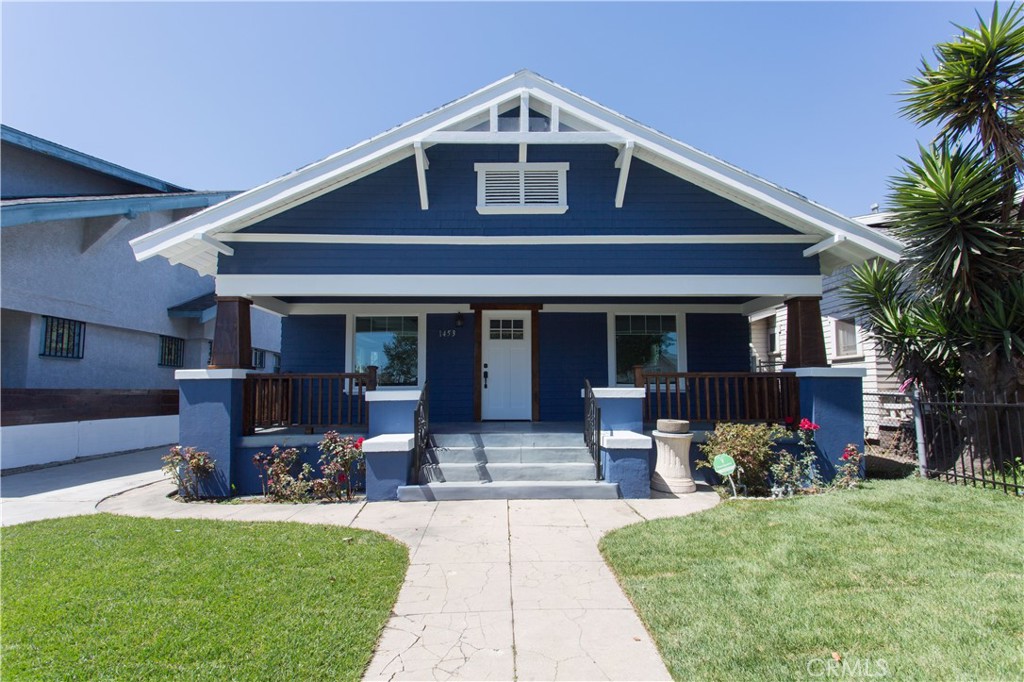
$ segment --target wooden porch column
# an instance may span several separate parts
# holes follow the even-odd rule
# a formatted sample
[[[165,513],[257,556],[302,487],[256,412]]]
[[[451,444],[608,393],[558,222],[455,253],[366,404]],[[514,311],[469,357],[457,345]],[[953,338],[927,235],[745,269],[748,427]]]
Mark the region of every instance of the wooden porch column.
[[[252,369],[252,355],[250,313],[252,301],[243,297],[218,297],[214,336],[209,369],[237,368]]]
[[[787,344],[784,368],[820,367],[828,367],[820,309],[820,297],[797,297],[786,300],[787,310]]]

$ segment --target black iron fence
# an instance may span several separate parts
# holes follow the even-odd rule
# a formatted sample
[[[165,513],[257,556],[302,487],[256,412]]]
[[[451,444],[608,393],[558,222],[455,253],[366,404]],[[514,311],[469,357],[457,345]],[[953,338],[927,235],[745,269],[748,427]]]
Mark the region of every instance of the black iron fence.
[[[959,484],[994,488],[1010,494],[1024,495],[1024,404],[1019,393],[1009,397],[961,393],[950,395],[921,395],[912,397],[919,463],[922,475]]]

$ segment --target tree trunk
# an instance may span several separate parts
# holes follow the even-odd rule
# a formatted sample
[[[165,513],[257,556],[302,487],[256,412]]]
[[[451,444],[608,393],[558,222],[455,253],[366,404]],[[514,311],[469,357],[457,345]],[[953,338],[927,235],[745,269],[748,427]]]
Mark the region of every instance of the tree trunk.
[[[1017,355],[1008,358],[994,343],[986,352],[964,352],[961,358],[964,374],[964,400],[968,405],[963,413],[964,431],[963,447],[972,447],[986,470],[999,470],[1019,457],[1024,458],[1024,429],[1020,418],[1021,403],[1024,398],[1024,357]]]

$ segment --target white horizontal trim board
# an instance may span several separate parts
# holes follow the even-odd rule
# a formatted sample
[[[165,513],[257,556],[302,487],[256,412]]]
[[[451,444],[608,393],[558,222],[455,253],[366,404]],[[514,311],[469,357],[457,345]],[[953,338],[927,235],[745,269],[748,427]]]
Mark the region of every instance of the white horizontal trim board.
[[[688,295],[719,296],[749,295],[822,296],[821,277],[816,275],[788,276],[754,275],[418,275],[275,275],[271,274],[237,275],[222,274],[217,277],[216,286],[218,296],[442,296],[473,297],[498,296],[515,297],[538,296],[684,296]]]
[[[270,309],[285,315],[319,315],[400,316],[426,314],[452,314],[461,312],[467,315],[472,313],[468,303],[460,304],[428,303],[417,304],[393,303],[288,303],[275,299],[258,298],[253,303],[262,307],[271,306]],[[549,313],[598,313],[605,314],[610,311],[614,314],[655,314],[662,315],[692,313],[721,314],[743,314],[743,305],[733,304],[640,304],[616,303],[588,304],[546,304],[539,311],[542,316]]]
[[[223,242],[272,243],[423,245],[473,245],[496,246],[523,245],[577,245],[600,244],[815,244],[821,241],[819,237],[811,235],[751,235],[741,234],[719,235],[571,235],[489,236],[385,235],[290,234],[286,233],[225,233],[219,236]]]

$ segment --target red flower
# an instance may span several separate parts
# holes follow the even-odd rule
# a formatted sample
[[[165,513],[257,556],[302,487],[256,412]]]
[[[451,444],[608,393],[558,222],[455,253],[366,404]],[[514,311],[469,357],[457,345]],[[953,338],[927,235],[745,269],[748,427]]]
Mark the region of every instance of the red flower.
[[[361,437],[356,440],[355,446],[361,449],[362,445],[365,440],[365,438]]]
[[[842,454],[841,459],[845,461],[850,459],[850,455],[851,456],[849,451],[844,451],[843,456]]]
[[[799,428],[801,430],[808,430],[815,431],[820,429],[819,425],[812,422],[806,418],[804,418],[800,421]]]
[[[791,416],[787,416],[784,420],[786,426],[790,427],[794,424],[795,420],[795,418]]]

